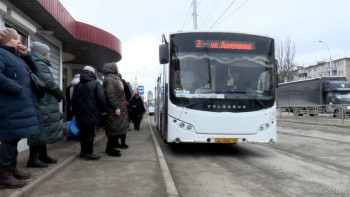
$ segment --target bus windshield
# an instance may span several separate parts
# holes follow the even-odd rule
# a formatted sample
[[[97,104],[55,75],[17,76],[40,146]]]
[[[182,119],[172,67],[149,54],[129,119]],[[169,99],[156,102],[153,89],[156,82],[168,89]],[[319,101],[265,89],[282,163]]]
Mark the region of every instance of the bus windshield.
[[[179,53],[177,59],[174,64],[173,78],[173,87],[174,95],[178,97],[187,97],[191,98],[203,94],[225,94],[227,98],[229,94],[247,92],[253,94],[262,99],[271,97],[273,92],[272,79],[272,72],[273,66],[267,62],[267,57],[257,56],[246,56],[236,57],[232,54],[224,53],[210,53],[204,54],[200,53],[192,54],[183,54]]]
[[[198,34],[189,39],[190,36],[185,36],[181,40],[181,35],[177,35],[172,41],[171,50],[170,75],[171,95],[178,101],[185,99],[189,104],[191,99],[216,99],[235,100],[239,99],[258,100],[265,100],[274,101],[274,66],[273,43],[269,39],[245,35],[237,36],[235,33],[232,38],[227,34],[214,33],[214,34],[206,34],[205,39]],[[272,102],[266,105],[271,106]]]

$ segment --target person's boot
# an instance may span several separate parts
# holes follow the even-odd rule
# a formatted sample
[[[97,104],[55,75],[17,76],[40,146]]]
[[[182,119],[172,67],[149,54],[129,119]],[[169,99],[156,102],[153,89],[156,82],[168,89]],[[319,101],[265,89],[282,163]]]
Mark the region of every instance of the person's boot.
[[[106,150],[107,155],[112,156],[118,157],[121,156],[120,151],[115,149],[115,144],[117,140],[117,137],[113,136],[109,137],[108,136],[108,140]]]
[[[31,174],[29,173],[22,172],[18,170],[16,166],[17,164],[17,162],[14,162],[11,166],[10,170],[11,170],[12,175],[19,180],[25,180],[30,178],[31,176]]]
[[[126,134],[125,134],[121,136],[121,143],[120,148],[124,149],[128,148],[128,145],[125,143],[126,139]]]
[[[40,145],[39,148],[39,159],[43,162],[49,164],[55,164],[57,163],[57,159],[54,159],[48,156],[47,151],[46,145]]]
[[[112,149],[107,151],[107,155],[115,157],[120,157],[121,156],[120,151],[115,149]]]
[[[120,138],[116,138],[115,141],[114,147],[117,148],[122,148],[122,146],[119,142],[118,139]]]
[[[39,159],[39,153],[38,146],[31,146],[29,147],[30,155],[27,163],[27,167],[40,168],[44,168],[48,167],[48,164],[45,163],[40,160]]]
[[[108,138],[107,145],[105,150],[105,154],[106,152],[107,154],[109,149],[121,148],[121,146],[118,141],[118,137],[116,136],[111,136],[109,137]]]
[[[97,160],[101,158],[101,157],[92,153],[93,154],[86,154],[85,157],[86,160]]]
[[[0,169],[0,188],[10,188],[8,189],[20,188],[25,187],[23,186],[27,185],[27,182],[16,179],[12,174],[11,169]]]
[[[140,130],[140,123],[134,123],[135,130]]]

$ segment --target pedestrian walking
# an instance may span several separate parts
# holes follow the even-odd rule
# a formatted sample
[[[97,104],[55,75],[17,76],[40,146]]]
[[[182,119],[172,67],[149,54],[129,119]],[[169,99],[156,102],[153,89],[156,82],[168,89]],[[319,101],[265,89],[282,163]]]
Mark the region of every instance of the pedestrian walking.
[[[21,138],[27,138],[44,132],[42,118],[38,107],[36,95],[34,94],[29,73],[26,68],[27,65],[33,73],[37,73],[37,67],[31,55],[28,51],[26,46],[22,45],[16,30],[12,28],[0,30],[0,118],[0,188],[19,188],[24,186],[28,183],[22,180],[30,178],[30,174],[21,172],[17,168],[17,145]]]
[[[120,136],[121,140],[121,144],[120,147],[125,148],[129,146],[125,143],[126,139],[126,135],[129,126],[128,115],[125,96],[123,83],[121,79],[118,75],[118,68],[116,63],[106,63],[103,68],[103,73],[105,76],[103,83],[104,91],[106,96],[107,104],[107,114],[104,120],[104,126],[106,135],[108,138],[106,149],[106,153],[111,156],[120,156],[120,151],[115,149],[117,145],[117,140]]]
[[[66,103],[66,107],[67,121],[70,121],[73,116],[72,111],[72,99],[74,88],[79,82],[80,80],[80,74],[75,74],[70,84],[66,89],[65,91],[66,99],[65,98]]]
[[[138,93],[135,93],[133,97],[129,100],[129,109],[130,117],[132,121],[134,124],[134,129],[136,130],[140,130],[140,124],[144,116],[145,110],[144,106],[143,101],[140,97]]]
[[[73,111],[73,115],[75,115],[77,121],[77,125],[80,131],[80,138],[81,150],[80,157],[89,160],[95,160],[100,159],[100,156],[93,154],[93,145],[95,133],[95,127],[101,125],[101,117],[106,114],[105,98],[102,85],[97,81],[97,79],[94,68],[90,66],[85,66],[80,76],[80,83],[74,88],[72,101]]]
[[[34,42],[30,44],[31,52],[33,56],[33,59],[36,63],[38,67],[37,75],[41,80],[45,82],[46,87],[45,88],[46,92],[43,98],[38,99],[38,103],[41,114],[43,118],[44,128],[45,132],[39,135],[33,136],[29,138],[27,142],[29,146],[29,158],[27,163],[27,167],[41,168],[48,167],[48,164],[53,164],[57,163],[57,160],[49,156],[47,152],[47,144],[52,144],[60,141],[64,139],[63,133],[62,120],[62,114],[59,110],[59,102],[61,102],[63,98],[63,92],[57,84],[50,70],[51,64],[49,60],[50,56],[50,48],[45,44],[38,42]]]

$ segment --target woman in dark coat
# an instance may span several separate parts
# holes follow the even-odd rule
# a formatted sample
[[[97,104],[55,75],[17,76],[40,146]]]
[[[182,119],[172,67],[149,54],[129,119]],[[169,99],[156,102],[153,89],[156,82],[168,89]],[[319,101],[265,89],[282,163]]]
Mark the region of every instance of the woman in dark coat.
[[[63,98],[63,93],[59,86],[57,85],[49,68],[51,65],[49,61],[50,53],[50,49],[47,45],[37,42],[33,42],[30,46],[32,55],[34,60],[38,66],[38,72],[37,76],[45,82],[46,88],[46,92],[43,98],[38,99],[39,108],[44,122],[45,133],[35,136],[28,138],[28,144],[30,148],[30,154],[29,159],[27,163],[27,167],[48,167],[47,163],[48,164],[57,163],[57,160],[52,158],[48,156],[47,151],[46,144],[50,144],[55,143],[60,141],[64,139],[63,133],[63,129],[61,121],[63,116],[59,110],[59,103]]]
[[[27,183],[18,179],[26,179],[30,177],[30,174],[24,174],[18,171],[16,167],[18,151],[17,150],[17,145],[21,138],[27,138],[33,135],[39,134],[44,132],[44,129],[40,112],[37,104],[37,100],[32,88],[30,76],[26,68],[27,64],[34,73],[37,73],[37,67],[33,60],[31,55],[25,46],[21,44],[17,31],[11,28],[0,30],[0,142],[0,187],[13,188],[23,187]]]
[[[130,118],[134,124],[134,128],[137,130],[140,130],[140,124],[143,118],[145,111],[145,110],[144,106],[143,101],[140,97],[138,93],[134,93],[136,94],[129,100],[129,108]]]
[[[106,63],[103,68],[103,73],[105,76],[103,83],[104,90],[107,102],[107,114],[104,121],[104,126],[106,134],[108,138],[106,149],[106,153],[111,156],[120,156],[120,152],[116,148],[117,138],[120,137],[121,139],[121,147],[128,148],[125,142],[127,130],[129,126],[128,115],[124,90],[123,83],[121,79],[118,75],[118,69],[116,63]]]
[[[98,81],[95,73],[95,69],[90,66],[85,66],[80,76],[80,83],[74,87],[72,102],[73,110],[73,115],[76,116],[77,124],[78,128],[80,131],[80,138],[81,150],[80,157],[89,160],[96,160],[100,159],[100,156],[93,154],[93,145],[95,133],[95,127],[101,126],[102,115],[106,115],[106,109],[105,98],[102,85]]]

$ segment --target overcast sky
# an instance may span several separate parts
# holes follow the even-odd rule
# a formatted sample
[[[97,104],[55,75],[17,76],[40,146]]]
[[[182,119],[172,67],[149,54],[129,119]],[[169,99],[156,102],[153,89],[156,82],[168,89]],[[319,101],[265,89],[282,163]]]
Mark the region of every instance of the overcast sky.
[[[244,32],[267,35],[275,39],[285,41],[288,37],[295,44],[296,50],[295,60],[299,65],[308,66],[322,60],[329,61],[328,46],[332,59],[337,59],[350,56],[350,0],[197,0],[198,30],[211,30],[239,32]],[[124,79],[133,83],[136,75],[139,83],[145,86],[145,92],[154,91],[155,82],[161,67],[158,61],[158,46],[161,42],[161,35],[179,31],[189,31],[193,30],[192,10],[191,5],[193,0],[141,0],[137,1],[117,0],[59,0],[77,21],[83,22],[100,28],[111,33],[120,39],[122,43],[122,59],[118,64]],[[323,41],[327,46],[323,45],[319,40]]]

